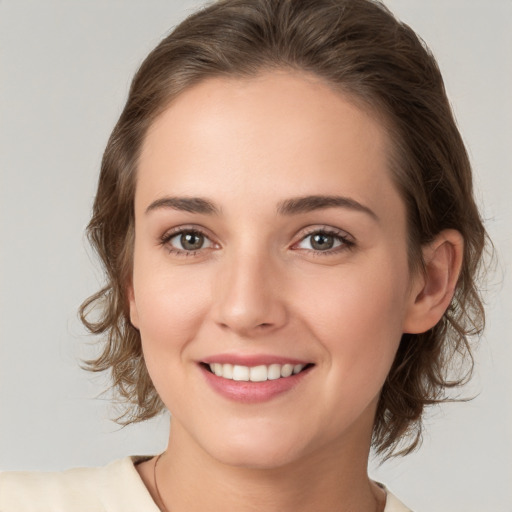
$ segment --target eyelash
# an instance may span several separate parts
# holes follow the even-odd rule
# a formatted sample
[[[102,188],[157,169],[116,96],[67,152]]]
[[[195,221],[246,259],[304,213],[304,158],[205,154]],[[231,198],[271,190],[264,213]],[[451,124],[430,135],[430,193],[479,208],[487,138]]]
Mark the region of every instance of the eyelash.
[[[162,236],[160,240],[160,244],[166,248],[169,253],[181,257],[189,257],[196,256],[199,251],[206,249],[204,248],[193,250],[185,250],[179,249],[171,245],[170,241],[174,238],[184,234],[188,234],[199,235],[210,241],[213,245],[215,243],[211,241],[210,236],[200,229],[191,227],[181,227],[166,233]]]
[[[341,243],[339,246],[332,249],[325,250],[325,251],[310,249],[301,249],[306,251],[311,255],[320,257],[331,256],[335,254],[339,254],[341,252],[353,249],[355,245],[355,243],[347,233],[325,226],[327,227],[314,228],[304,234],[299,241],[294,244],[294,247],[306,240],[309,237],[319,234],[330,236]]]
[[[293,244],[292,248],[303,242],[309,237],[319,234],[331,236],[341,244],[337,247],[323,251],[312,249],[295,249],[306,251],[315,256],[328,256],[339,253],[343,251],[354,249],[355,242],[343,232],[326,227],[315,228],[304,234],[299,241]],[[195,250],[185,250],[179,249],[171,245],[170,241],[174,238],[184,234],[188,234],[199,235],[210,241],[211,244],[215,245],[210,236],[200,229],[194,228],[181,227],[164,234],[160,240],[160,245],[164,246],[169,253],[181,257],[191,257],[196,256],[199,252],[209,248],[202,248]]]

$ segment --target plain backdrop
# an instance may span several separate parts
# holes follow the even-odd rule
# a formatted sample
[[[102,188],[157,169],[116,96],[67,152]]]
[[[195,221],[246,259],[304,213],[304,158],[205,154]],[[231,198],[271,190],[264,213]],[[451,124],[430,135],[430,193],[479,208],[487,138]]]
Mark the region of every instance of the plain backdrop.
[[[203,2],[166,0],[0,0],[0,468],[50,470],[82,465],[99,465],[129,454],[156,453],[164,448],[167,436],[167,417],[122,430],[109,420],[116,413],[105,396],[99,395],[106,385],[104,377],[86,374],[79,366],[80,358],[92,354],[91,341],[77,319],[76,311],[82,300],[97,289],[102,276],[83,234],[90,213],[102,151],[125,100],[132,75],[148,51],[180,20]],[[488,295],[488,328],[476,355],[476,377],[464,393],[478,395],[473,401],[438,407],[427,416],[424,444],[414,455],[379,465],[372,463],[371,476],[384,482],[416,512],[512,512],[512,323],[512,150],[512,0],[388,0],[389,7],[427,41],[439,61],[460,128],[469,149],[475,171],[477,193],[500,262]]]

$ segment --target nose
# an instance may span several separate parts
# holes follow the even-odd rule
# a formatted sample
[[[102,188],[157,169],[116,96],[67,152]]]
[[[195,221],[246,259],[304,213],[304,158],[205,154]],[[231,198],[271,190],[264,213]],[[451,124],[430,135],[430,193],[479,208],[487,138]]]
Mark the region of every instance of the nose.
[[[286,324],[288,316],[283,286],[283,269],[267,254],[262,251],[258,252],[250,251],[237,251],[224,259],[221,265],[215,281],[215,286],[212,309],[215,321],[222,329],[231,331],[242,337],[255,337],[262,334],[267,334],[281,328]]]

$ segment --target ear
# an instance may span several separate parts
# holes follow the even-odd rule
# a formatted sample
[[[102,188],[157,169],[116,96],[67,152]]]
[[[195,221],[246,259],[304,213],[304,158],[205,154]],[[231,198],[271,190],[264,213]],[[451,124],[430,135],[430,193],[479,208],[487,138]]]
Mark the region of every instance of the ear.
[[[133,326],[137,329],[139,329],[139,321],[138,312],[135,300],[133,285],[131,282],[127,287],[127,295],[129,303],[130,321]]]
[[[432,242],[423,248],[423,257],[425,264],[425,273],[419,273],[412,284],[411,301],[407,310],[403,328],[403,332],[416,334],[426,332],[437,324],[447,309],[452,299],[462,265],[464,243],[462,235],[457,230],[447,229],[438,234]]]

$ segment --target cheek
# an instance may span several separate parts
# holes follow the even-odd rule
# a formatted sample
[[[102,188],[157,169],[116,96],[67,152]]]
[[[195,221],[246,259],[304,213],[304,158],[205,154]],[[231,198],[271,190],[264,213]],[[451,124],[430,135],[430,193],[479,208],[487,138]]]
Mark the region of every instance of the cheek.
[[[191,270],[184,266],[170,272],[166,265],[156,261],[146,262],[141,257],[134,267],[134,295],[143,347],[148,367],[152,359],[159,360],[166,353],[175,355],[176,351],[181,352],[194,337],[201,325],[208,307],[210,294],[204,276],[194,273],[191,278]]]
[[[184,363],[187,359],[187,349],[196,336],[202,324],[208,300],[203,280],[190,279],[186,272],[175,272],[170,277],[168,272],[156,272],[153,266],[153,271],[144,276],[134,272],[134,287],[138,313],[142,347],[145,363],[156,390],[167,408],[175,413],[175,408],[186,407],[186,403],[180,403],[185,397],[182,390],[191,386],[190,376],[184,369]]]
[[[404,267],[391,259],[379,258],[379,265],[372,265],[348,267],[314,282],[305,284],[302,292],[296,292],[296,296],[305,297],[301,302],[302,318],[306,319],[307,327],[323,346],[336,375],[346,379],[350,374],[350,381],[362,386],[367,382],[383,382],[391,366],[402,335],[402,328],[407,297],[407,273],[403,271]]]

